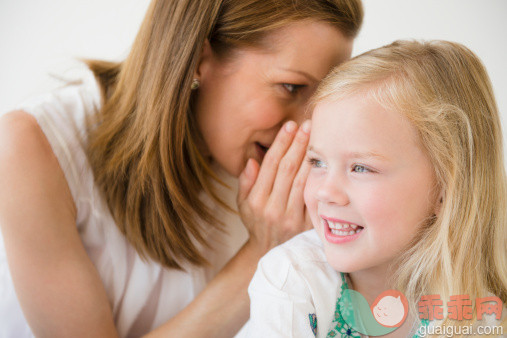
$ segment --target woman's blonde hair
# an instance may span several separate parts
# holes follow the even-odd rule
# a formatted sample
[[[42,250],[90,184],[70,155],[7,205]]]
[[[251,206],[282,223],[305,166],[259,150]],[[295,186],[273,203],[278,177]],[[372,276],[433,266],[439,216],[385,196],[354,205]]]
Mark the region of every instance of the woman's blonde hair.
[[[221,227],[220,221],[215,220],[199,196],[203,191],[227,208],[214,191],[211,178],[217,179],[198,149],[202,141],[191,107],[191,84],[204,43],[207,39],[216,55],[227,57],[234,48],[260,47],[266,34],[295,21],[308,19],[323,21],[335,26],[350,39],[356,35],[361,25],[363,14],[360,0],[153,0],[129,55],[124,62],[87,61],[89,66],[100,82],[103,93],[103,105],[97,117],[97,122],[90,127],[88,155],[97,183],[102,190],[118,227],[130,242],[143,257],[148,256],[167,267],[181,268],[181,262],[186,261],[196,264],[207,262],[192,239],[206,245],[199,219],[207,221],[209,226]]]
[[[312,105],[324,100],[335,100],[357,94],[373,99],[387,109],[399,112],[407,117],[417,129],[423,146],[433,164],[439,191],[442,195],[441,207],[437,215],[430,216],[411,245],[395,266],[393,285],[405,294],[411,304],[417,304],[422,295],[439,294],[445,305],[452,295],[469,295],[472,302],[479,297],[486,297],[490,292],[507,304],[507,189],[503,155],[501,123],[491,84],[485,68],[475,54],[461,44],[443,41],[418,42],[414,41],[397,41],[389,45],[373,50],[356,57],[334,70],[322,82],[313,99]]]

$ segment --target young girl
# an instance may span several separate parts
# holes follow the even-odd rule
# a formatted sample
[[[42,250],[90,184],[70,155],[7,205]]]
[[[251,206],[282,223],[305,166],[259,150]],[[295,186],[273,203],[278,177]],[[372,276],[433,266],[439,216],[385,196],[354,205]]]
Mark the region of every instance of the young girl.
[[[311,169],[303,196],[315,228],[270,251],[261,261],[250,285],[251,317],[247,329],[250,336],[309,337],[358,337],[364,333],[374,336],[382,334],[357,330],[344,308],[344,294],[350,299],[353,290],[361,294],[370,306],[377,303],[376,297],[390,288],[399,291],[406,297],[408,305],[400,310],[408,316],[385,336],[406,337],[430,332],[448,334],[451,328],[454,334],[491,332],[497,335],[506,334],[505,321],[497,320],[507,299],[506,218],[506,182],[503,158],[501,126],[490,82],[482,63],[469,49],[456,43],[440,41],[426,42],[400,41],[356,57],[335,70],[324,80],[316,93],[311,136],[307,154]],[[497,313],[482,314],[481,298],[495,296],[490,303]],[[420,301],[431,295],[433,303],[430,310]],[[463,298],[457,319],[454,300]]]

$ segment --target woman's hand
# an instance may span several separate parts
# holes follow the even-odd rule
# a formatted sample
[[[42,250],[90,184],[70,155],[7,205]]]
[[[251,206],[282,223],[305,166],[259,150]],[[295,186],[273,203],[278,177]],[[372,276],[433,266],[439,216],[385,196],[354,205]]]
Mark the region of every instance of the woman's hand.
[[[304,187],[310,166],[304,160],[309,139],[310,121],[306,120],[299,129],[294,121],[287,122],[280,130],[274,142],[265,156],[261,166],[253,159],[249,159],[245,168],[239,178],[239,191],[237,200],[241,217],[250,234],[249,242],[264,252],[305,230],[311,228],[311,224],[305,221],[305,208],[303,196]]]

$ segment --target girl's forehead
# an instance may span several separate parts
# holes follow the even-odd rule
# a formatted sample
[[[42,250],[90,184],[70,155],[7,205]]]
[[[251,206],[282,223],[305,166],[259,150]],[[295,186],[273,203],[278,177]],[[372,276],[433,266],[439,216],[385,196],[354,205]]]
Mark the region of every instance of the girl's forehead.
[[[334,149],[349,152],[383,153],[386,157],[390,153],[410,151],[413,147],[420,148],[420,142],[416,127],[402,114],[396,111],[387,109],[373,99],[358,95],[352,96],[337,100],[324,100],[316,104],[312,118],[312,129],[310,145],[317,148],[317,144],[333,144]]]

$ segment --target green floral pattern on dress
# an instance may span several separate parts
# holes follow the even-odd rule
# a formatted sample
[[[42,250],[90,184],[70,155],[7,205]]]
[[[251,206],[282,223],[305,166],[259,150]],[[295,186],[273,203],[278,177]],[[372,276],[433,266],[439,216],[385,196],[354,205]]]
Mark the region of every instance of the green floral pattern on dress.
[[[310,313],[309,316],[310,326],[314,335],[315,337],[317,333],[317,318],[315,313]]]
[[[345,311],[350,311],[351,306],[344,306],[350,304],[351,301],[349,293],[342,297],[344,290],[349,289],[344,273],[340,273],[342,281],[342,283],[336,304],[334,318],[331,324],[331,327],[326,337],[329,338],[349,338],[347,337],[359,338],[361,337],[360,333],[351,328],[344,320],[341,308],[349,309]],[[421,322],[421,326],[429,326],[429,321],[423,319]],[[421,338],[417,333],[412,338]]]
[[[336,304],[335,312],[333,320],[331,324],[331,328],[328,332],[327,336],[328,338],[341,337],[339,338],[350,337],[359,338],[361,337],[359,333],[351,328],[345,321],[342,314],[341,308],[345,302],[351,302],[350,296],[348,297],[342,297],[343,291],[349,288],[343,273],[341,273],[342,283]]]

